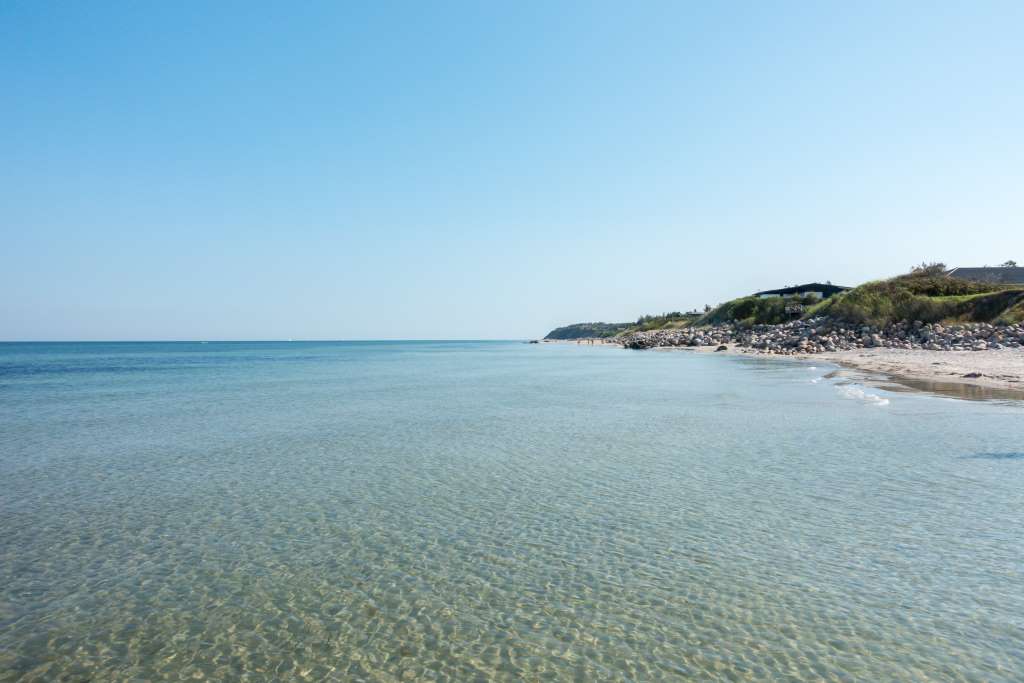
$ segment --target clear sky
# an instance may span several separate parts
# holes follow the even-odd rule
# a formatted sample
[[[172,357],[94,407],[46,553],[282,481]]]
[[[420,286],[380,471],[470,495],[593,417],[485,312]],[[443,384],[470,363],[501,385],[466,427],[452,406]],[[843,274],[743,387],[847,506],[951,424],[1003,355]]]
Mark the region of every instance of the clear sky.
[[[639,2],[55,2],[6,0],[0,14],[0,339],[512,338],[539,337],[558,324],[595,320],[611,321],[710,304],[761,289],[814,280],[851,284],[900,272],[924,260],[971,266],[1024,258],[1024,2],[939,2]]]

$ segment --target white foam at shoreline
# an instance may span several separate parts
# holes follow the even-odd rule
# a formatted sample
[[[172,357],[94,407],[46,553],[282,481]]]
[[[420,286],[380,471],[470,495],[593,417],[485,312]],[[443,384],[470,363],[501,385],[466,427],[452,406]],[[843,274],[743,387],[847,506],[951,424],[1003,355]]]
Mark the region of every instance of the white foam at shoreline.
[[[860,400],[873,405],[880,406],[878,407],[890,405],[889,399],[881,397],[875,394],[868,393],[859,387],[848,385],[840,385],[836,387],[844,397],[856,400]]]

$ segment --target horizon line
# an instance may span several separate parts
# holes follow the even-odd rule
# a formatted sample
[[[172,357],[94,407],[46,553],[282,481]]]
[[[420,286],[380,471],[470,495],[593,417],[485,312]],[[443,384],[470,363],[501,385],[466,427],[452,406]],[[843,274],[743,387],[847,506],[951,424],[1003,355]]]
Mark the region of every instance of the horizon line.
[[[209,343],[283,343],[332,342],[336,343],[353,342],[473,342],[496,341],[525,341],[533,339],[539,339],[539,337],[502,337],[498,338],[349,338],[345,339],[325,338],[289,338],[237,339],[0,339],[0,344],[39,343],[194,343],[200,344]]]

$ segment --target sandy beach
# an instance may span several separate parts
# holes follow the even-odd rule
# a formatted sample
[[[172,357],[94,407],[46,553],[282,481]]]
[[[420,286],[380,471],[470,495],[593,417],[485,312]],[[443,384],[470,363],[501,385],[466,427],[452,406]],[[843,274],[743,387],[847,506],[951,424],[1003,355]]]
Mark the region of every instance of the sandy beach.
[[[868,373],[881,374],[915,388],[934,388],[945,384],[946,392],[957,385],[993,390],[1006,397],[1024,398],[1024,353],[1019,349],[1007,349],[976,352],[966,351],[942,351],[870,348],[812,355],[807,358],[824,360]]]
[[[836,373],[891,389],[893,382],[900,387],[967,399],[995,399],[1024,400],[1024,350],[1010,349],[979,351],[945,351],[868,348],[827,353],[784,356],[758,353],[750,349],[729,345],[728,354],[756,355],[768,358],[784,358],[833,363],[847,369]],[[714,352],[714,347],[698,347],[701,352]]]
[[[957,351],[907,350],[882,348],[870,348],[824,353],[785,356],[759,353],[743,347],[728,345],[729,354],[756,355],[768,358],[795,359],[832,363],[857,373],[838,372],[889,388],[892,382],[903,387],[967,399],[1001,399],[1024,400],[1024,351],[1017,349],[979,351]],[[695,347],[702,352],[714,352],[714,347]]]
[[[1009,349],[978,352],[881,349],[861,349],[852,351],[818,354],[815,358],[826,359],[839,364],[871,372],[879,372],[913,378],[964,383],[999,388],[1024,390],[1024,352],[1017,349]]]
[[[758,353],[754,350],[729,344],[727,354],[756,355],[767,358],[799,359],[833,363],[847,369],[857,371],[857,376],[879,385],[894,382],[905,387],[965,398],[999,398],[1024,400],[1024,350],[1008,349],[980,351],[944,351],[868,348],[817,354],[782,356]],[[703,353],[715,353],[715,346],[696,347],[669,347],[656,349],[662,351],[687,351]],[[620,345],[612,340],[593,340],[594,345]],[[576,340],[544,340],[544,343],[564,343],[577,344]]]

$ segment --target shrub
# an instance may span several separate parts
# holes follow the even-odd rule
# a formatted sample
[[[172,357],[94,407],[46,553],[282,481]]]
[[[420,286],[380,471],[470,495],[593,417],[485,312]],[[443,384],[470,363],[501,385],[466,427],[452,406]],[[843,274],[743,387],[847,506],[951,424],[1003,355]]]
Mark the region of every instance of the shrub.
[[[819,301],[812,297],[794,297],[784,298],[780,297],[762,298],[749,296],[733,300],[720,305],[699,319],[695,324],[716,324],[728,322],[734,322],[744,324],[779,324],[794,317],[787,312],[787,307],[796,304],[804,306],[810,306],[815,304]]]
[[[1024,290],[1001,288],[991,292],[992,286],[943,278],[938,284],[920,280],[909,284],[905,277],[885,281],[869,283],[833,297],[822,306],[814,310],[814,314],[827,315],[849,322],[879,326],[905,320],[919,320],[932,323],[947,320],[986,322],[996,320],[1007,308],[1024,298]]]
[[[934,262],[930,263],[922,262],[920,265],[912,267],[910,272],[913,275],[917,274],[922,275],[939,275],[944,274],[947,270],[946,264],[939,262]]]

